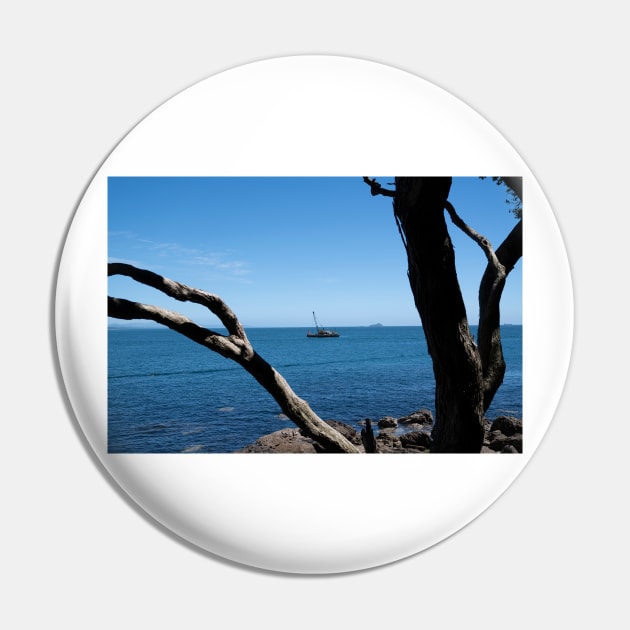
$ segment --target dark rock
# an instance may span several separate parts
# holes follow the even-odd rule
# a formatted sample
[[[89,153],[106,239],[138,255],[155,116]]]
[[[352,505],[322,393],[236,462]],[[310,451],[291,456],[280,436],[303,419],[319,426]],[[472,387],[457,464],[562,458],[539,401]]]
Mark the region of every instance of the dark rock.
[[[237,451],[239,453],[317,453],[313,440],[304,437],[298,428],[289,428],[280,430],[264,436],[258,439],[253,443]]]
[[[378,453],[421,453],[428,452],[431,446],[431,438],[427,429],[421,430],[412,427],[422,424],[426,426],[434,421],[429,410],[421,410],[397,420],[389,417],[380,419],[386,427],[381,427],[375,439]],[[260,438],[237,452],[242,453],[320,453],[324,450],[317,442],[307,437],[297,428],[285,428]],[[500,416],[492,422],[486,422],[486,433],[481,453],[522,453],[522,420],[506,416]],[[348,424],[332,420],[326,422],[341,433],[361,451],[365,449],[360,433]],[[403,433],[399,436],[395,426],[399,423],[403,428]]]
[[[522,420],[520,419],[508,416],[500,416],[489,423],[486,423],[486,433],[484,441],[484,449],[487,448],[491,451],[505,453],[522,453]]]
[[[332,420],[328,420],[327,423],[333,428],[339,432],[347,439],[352,443],[356,445],[362,445],[361,437],[360,433],[355,430],[354,428],[347,424],[339,421]]]
[[[381,444],[386,444],[391,445],[396,442],[400,441],[393,431],[380,431],[377,437],[377,442]]]
[[[251,444],[237,451],[239,453],[319,453],[323,452],[323,448],[315,441],[305,436],[298,427],[283,429],[261,437]],[[351,442],[361,448],[362,443],[360,434],[347,424],[336,421],[327,421],[327,423],[338,431]]]
[[[510,451],[505,451],[504,448],[511,446],[518,452],[522,452],[522,436],[520,435],[507,436],[500,434],[490,440],[488,447],[492,450],[502,452],[512,452]]]
[[[401,452],[401,445],[399,437],[394,434],[394,432],[386,431],[381,431],[376,438],[378,453],[392,453]]]
[[[505,416],[498,416],[491,424],[491,431],[500,431],[503,435],[510,436],[516,433],[522,433],[522,420],[513,417]]]
[[[422,424],[420,425],[432,424],[434,420],[431,411],[427,409],[422,409],[407,416],[398,419],[399,424]]]
[[[382,418],[378,421],[378,426],[380,429],[395,428],[398,426],[398,419],[391,417],[387,416]]]
[[[414,431],[401,435],[399,438],[402,448],[419,448],[426,449],[430,448],[432,441],[430,435],[422,431]]]

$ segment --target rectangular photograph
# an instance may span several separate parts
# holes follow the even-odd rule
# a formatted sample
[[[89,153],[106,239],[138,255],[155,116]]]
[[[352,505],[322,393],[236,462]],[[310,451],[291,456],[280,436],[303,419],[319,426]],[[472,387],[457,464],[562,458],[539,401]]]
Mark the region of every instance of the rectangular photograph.
[[[523,453],[522,382],[522,177],[490,176],[472,177],[109,177],[108,184],[108,453],[236,454],[263,453],[433,454],[443,453],[516,454]]]

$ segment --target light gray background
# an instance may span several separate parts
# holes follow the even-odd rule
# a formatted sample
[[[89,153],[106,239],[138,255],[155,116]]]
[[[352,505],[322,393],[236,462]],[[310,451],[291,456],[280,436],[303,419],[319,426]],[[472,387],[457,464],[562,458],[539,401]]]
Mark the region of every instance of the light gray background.
[[[628,622],[626,599],[628,551],[627,480],[627,343],[622,330],[627,318],[624,231],[627,227],[628,113],[625,17],[617,2],[600,2],[592,9],[559,9],[560,3],[477,3],[333,2],[316,3],[118,2],[26,2],[4,10],[0,26],[3,92],[1,124],[2,292],[2,512],[0,618],[4,627],[182,627],[186,626],[306,628],[337,627],[450,627],[470,623],[488,628],[574,627],[624,627]],[[343,54],[382,62],[422,76],[463,99],[496,126],[518,150],[540,181],[556,214],[566,242],[575,283],[576,331],[572,364],[563,399],[546,438],[521,476],[500,500],[472,524],[438,546],[399,563],[359,573],[328,577],[292,577],[243,568],[204,554],[170,536],[133,509],[94,462],[81,437],[64,396],[55,357],[52,320],[55,274],[64,236],[82,192],[100,163],[134,124],[173,94],[218,71],[259,59],[299,53]]]

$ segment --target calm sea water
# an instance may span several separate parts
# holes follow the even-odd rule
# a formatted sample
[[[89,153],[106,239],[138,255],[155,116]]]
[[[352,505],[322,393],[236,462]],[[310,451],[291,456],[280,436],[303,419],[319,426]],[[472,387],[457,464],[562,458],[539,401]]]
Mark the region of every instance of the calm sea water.
[[[278,405],[254,379],[236,364],[167,329],[128,329],[110,329],[108,336],[108,450],[113,453],[232,452],[273,431],[294,425],[283,416]],[[357,422],[369,417],[375,421],[384,416],[400,417],[422,408],[429,408],[434,414],[434,379],[421,327],[356,327],[339,329],[340,338],[308,339],[304,328],[247,329],[247,333],[255,349],[284,376],[298,396],[307,400],[319,417],[343,421],[359,428]],[[505,326],[502,331],[507,370],[504,381],[487,415],[488,419],[504,414],[522,417],[522,326]]]

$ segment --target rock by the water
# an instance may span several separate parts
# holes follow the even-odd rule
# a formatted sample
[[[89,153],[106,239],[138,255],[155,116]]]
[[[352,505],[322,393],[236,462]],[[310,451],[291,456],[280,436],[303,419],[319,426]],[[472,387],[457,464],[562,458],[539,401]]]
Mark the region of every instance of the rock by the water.
[[[421,409],[407,416],[398,419],[399,424],[416,424],[425,425],[433,423],[433,417],[431,411],[427,409]]]
[[[487,449],[492,452],[505,453],[523,453],[522,419],[506,416],[499,416],[486,424],[486,433],[483,452]]]
[[[287,428],[272,433],[259,438],[253,443],[235,452],[238,453],[317,453],[313,440],[304,437],[298,428]]]
[[[375,437],[378,453],[430,453],[431,437],[426,426],[433,423],[431,412],[427,410],[421,410],[397,420],[391,417],[382,418],[379,422],[379,432]],[[262,437],[236,452],[240,453],[320,453],[324,451],[317,442],[305,436],[298,427],[283,429]],[[500,416],[492,421],[485,420],[486,433],[481,453],[523,453],[522,419],[505,416]],[[360,432],[346,423],[330,420],[328,424],[337,430],[356,446],[360,452],[365,452]],[[403,433],[396,429],[398,425],[405,428]],[[357,421],[357,426],[366,423]],[[422,426],[422,430],[414,426]]]
[[[286,428],[258,438],[255,442],[235,452],[238,453],[319,453],[324,452],[322,448],[317,442],[310,438],[305,436],[299,428]],[[336,421],[327,421],[328,424],[338,431],[361,450],[362,447],[361,435],[349,425]]]
[[[378,426],[380,429],[395,428],[398,426],[398,420],[393,417],[388,416],[381,418],[378,422]]]
[[[428,433],[421,431],[415,431],[401,435],[399,439],[403,447],[410,448],[412,447],[426,450],[430,448],[432,441],[430,436]]]
[[[507,447],[510,446],[514,448],[516,452],[522,452],[522,434],[516,434],[509,436],[500,433],[492,432],[487,444],[489,448],[495,451],[512,452],[503,450]]]
[[[497,430],[508,437],[517,433],[522,433],[522,421],[523,420],[508,416],[499,416],[492,421],[490,429],[492,431]]]

